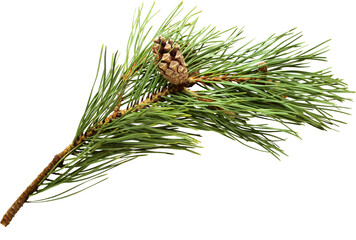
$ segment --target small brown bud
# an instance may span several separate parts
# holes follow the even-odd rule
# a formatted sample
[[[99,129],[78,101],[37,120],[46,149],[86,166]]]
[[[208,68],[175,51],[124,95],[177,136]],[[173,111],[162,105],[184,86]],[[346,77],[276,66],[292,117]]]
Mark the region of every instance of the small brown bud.
[[[262,62],[257,65],[259,66],[258,70],[262,72],[267,73],[268,71],[268,67],[266,63],[267,62]]]

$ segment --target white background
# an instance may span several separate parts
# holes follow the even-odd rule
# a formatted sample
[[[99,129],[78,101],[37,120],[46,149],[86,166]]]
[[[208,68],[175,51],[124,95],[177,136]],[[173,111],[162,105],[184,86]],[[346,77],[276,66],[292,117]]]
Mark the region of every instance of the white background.
[[[341,119],[349,123],[334,131],[320,131],[306,126],[297,128],[303,140],[291,137],[280,146],[289,154],[279,161],[270,155],[249,149],[237,143],[213,133],[202,133],[201,144],[204,148],[199,150],[201,156],[180,152],[173,156],[153,155],[127,163],[110,172],[108,181],[73,197],[51,203],[39,204],[25,204],[7,228],[0,227],[0,239],[123,239],[127,240],[146,239],[162,240],[233,239],[344,239],[356,239],[356,173],[355,142],[356,127],[354,103],[347,103],[353,116],[337,115]],[[123,52],[130,29],[133,11],[142,1],[0,1],[0,123],[1,128],[0,149],[0,214],[4,213],[17,197],[58,152],[70,143],[84,108],[95,74],[101,44],[107,44],[110,53],[118,49]],[[351,1],[220,1],[185,1],[185,10],[192,9],[196,4],[201,11],[200,26],[211,24],[223,29],[236,25],[245,27],[244,36],[261,40],[273,33],[280,33],[295,27],[304,32],[303,40],[312,45],[331,38],[330,51],[326,55],[329,61],[323,67],[332,66],[336,76],[345,79],[351,89],[356,90],[355,77],[355,35],[354,30],[355,16]],[[156,1],[156,9],[162,10],[154,20],[156,26],[179,1]],[[144,4],[149,7],[152,2],[148,1]]]

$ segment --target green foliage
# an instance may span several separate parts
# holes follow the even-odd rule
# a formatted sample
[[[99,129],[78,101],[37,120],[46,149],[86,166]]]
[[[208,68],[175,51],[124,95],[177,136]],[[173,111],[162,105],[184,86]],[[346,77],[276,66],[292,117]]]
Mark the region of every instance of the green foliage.
[[[126,51],[126,56],[122,64],[118,65],[118,52],[112,55],[110,64],[107,64],[107,49],[102,47],[96,79],[85,110],[74,137],[73,142],[86,132],[100,125],[96,134],[87,138],[65,156],[64,166],[53,169],[33,195],[38,194],[64,183],[68,183],[68,190],[33,202],[51,201],[70,196],[104,180],[107,171],[123,163],[151,153],[163,153],[170,154],[172,150],[185,150],[193,152],[198,145],[196,130],[214,131],[256,149],[269,152],[277,157],[283,152],[276,143],[284,139],[277,135],[282,132],[298,136],[289,126],[307,124],[324,130],[342,122],[332,117],[331,112],[344,112],[343,107],[336,104],[348,100],[339,94],[350,93],[342,79],[333,78],[329,70],[312,71],[308,68],[311,61],[325,61],[326,42],[308,49],[299,40],[302,35],[293,29],[279,35],[272,35],[264,41],[257,43],[247,42],[241,37],[242,31],[235,27],[222,32],[211,26],[196,30],[197,13],[194,9],[179,19],[182,8],[180,3],[153,34],[148,24],[154,15],[153,6],[145,16],[140,7],[134,17]],[[151,53],[152,39],[160,35],[179,43],[190,73],[199,73],[193,77],[200,80],[194,87],[196,91],[185,90],[166,96],[159,102],[150,104],[147,108],[138,110],[134,105],[168,87],[168,83],[157,70]],[[117,106],[128,110],[124,115],[104,124],[101,123],[114,111]],[[265,62],[268,67],[268,73],[259,70],[258,63]],[[93,179],[95,184],[90,185]]]

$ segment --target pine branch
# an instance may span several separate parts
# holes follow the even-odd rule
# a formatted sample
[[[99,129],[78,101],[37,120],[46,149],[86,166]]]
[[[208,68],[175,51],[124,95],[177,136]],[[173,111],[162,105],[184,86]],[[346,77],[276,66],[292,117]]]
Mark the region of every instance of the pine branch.
[[[153,34],[148,24],[155,14],[152,7],[145,16],[142,12],[142,7],[138,9],[132,24],[132,31],[129,37],[124,62],[118,66],[119,56],[117,52],[112,55],[110,65],[107,62],[107,50],[102,46],[96,77],[84,112],[73,140],[70,145],[54,157],[50,163],[20,196],[4,216],[1,222],[6,227],[25,202],[45,202],[66,198],[106,180],[106,172],[126,162],[151,153],[160,153],[171,154],[170,150],[184,150],[196,153],[193,149],[199,146],[194,130],[214,131],[254,149],[271,153],[277,158],[284,153],[277,143],[285,140],[277,135],[282,132],[299,137],[290,126],[306,124],[324,130],[343,122],[333,118],[332,112],[346,113],[345,109],[338,103],[349,100],[342,95],[351,92],[342,80],[333,77],[329,70],[312,71],[308,69],[310,61],[327,61],[323,55],[327,50],[325,42],[306,50],[303,43],[298,42],[302,35],[293,29],[279,35],[273,35],[258,43],[247,42],[243,43],[242,31],[235,27],[221,32],[213,27],[196,28],[198,12],[194,9],[177,21],[177,18],[182,11],[181,2],[168,16]],[[60,193],[34,200],[27,200],[65,183],[70,186]],[[263,120],[265,124],[255,123],[256,119]]]

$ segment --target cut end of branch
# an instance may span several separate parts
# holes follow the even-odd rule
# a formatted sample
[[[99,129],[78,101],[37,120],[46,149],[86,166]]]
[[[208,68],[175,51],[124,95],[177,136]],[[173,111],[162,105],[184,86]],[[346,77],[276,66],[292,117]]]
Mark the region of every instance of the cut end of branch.
[[[9,224],[4,218],[1,220],[1,224],[5,227]]]
[[[37,177],[26,189],[17,199],[8,210],[3,217],[0,223],[6,227],[10,222],[23,205],[28,199],[30,195],[36,191],[39,185],[46,177],[51,170],[57,166],[57,163],[61,161],[62,157],[66,155],[66,153],[72,149],[72,145],[69,145],[67,148],[60,153],[54,156],[53,160],[49,163],[49,164]]]

